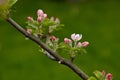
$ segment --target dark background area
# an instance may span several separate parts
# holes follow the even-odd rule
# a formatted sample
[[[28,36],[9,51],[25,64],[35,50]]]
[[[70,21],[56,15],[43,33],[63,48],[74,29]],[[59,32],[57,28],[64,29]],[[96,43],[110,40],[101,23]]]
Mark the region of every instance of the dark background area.
[[[86,73],[90,76],[94,70],[106,70],[106,72],[109,72],[113,74],[113,80],[120,80],[120,65],[119,61],[120,55],[120,35],[119,37],[120,29],[120,1],[118,0],[34,0],[36,1],[30,0],[19,0],[14,6],[13,10],[11,13],[11,17],[25,28],[26,17],[28,16],[32,16],[35,18],[37,17],[36,14],[37,9],[43,9],[48,15],[48,17],[55,16],[55,17],[59,17],[61,21],[61,23],[65,24],[65,26],[62,30],[55,34],[56,36],[60,38],[61,42],[65,37],[71,37],[69,36],[73,33],[82,33],[83,37],[84,38],[80,41],[86,41],[86,40],[90,42],[90,44],[87,48],[87,54],[79,56],[76,58],[75,63]],[[25,40],[25,37],[8,23],[5,21],[0,21],[0,80],[81,80],[78,76],[65,66],[61,65],[56,62],[50,60],[43,54],[42,54],[38,51],[39,49],[38,45],[33,42],[29,40]]]

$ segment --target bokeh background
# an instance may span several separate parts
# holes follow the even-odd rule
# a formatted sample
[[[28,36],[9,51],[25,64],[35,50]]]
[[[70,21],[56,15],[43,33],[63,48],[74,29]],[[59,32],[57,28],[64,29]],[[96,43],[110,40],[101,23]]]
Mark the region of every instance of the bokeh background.
[[[25,27],[25,23],[27,15],[28,16],[32,16],[36,19],[36,12],[38,8],[42,9],[47,13],[49,17],[52,16],[59,17],[61,21],[61,23],[65,24],[65,28],[54,35],[59,36],[60,40],[62,41],[64,37],[68,37],[70,38],[71,33],[82,33],[83,37],[82,41],[88,40],[90,43],[89,47],[87,47],[87,54],[79,56],[76,58],[75,63],[86,73],[90,76],[93,75],[92,71],[97,70],[106,70],[106,72],[109,72],[113,74],[113,80],[120,80],[120,62],[119,64],[120,56],[120,35],[119,37],[120,31],[120,1],[114,0],[33,0],[18,0],[17,4],[15,4],[13,10],[11,14],[11,17],[24,27]],[[39,48],[38,45],[33,42],[29,40],[25,40],[25,37],[8,23],[5,21],[0,21],[0,80],[81,80],[78,76],[65,66],[61,65],[56,62],[49,60],[46,56],[38,52]]]

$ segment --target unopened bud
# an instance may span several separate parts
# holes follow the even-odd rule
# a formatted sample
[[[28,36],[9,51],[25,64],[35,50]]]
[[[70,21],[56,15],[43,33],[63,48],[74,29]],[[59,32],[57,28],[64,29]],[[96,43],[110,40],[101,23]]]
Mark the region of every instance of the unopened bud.
[[[106,76],[106,80],[112,80],[112,74],[110,73],[109,72]]]
[[[43,14],[43,17],[44,19],[47,18],[47,14]]]
[[[86,42],[82,42],[82,47],[87,47],[89,44],[89,42],[85,41]]]
[[[40,18],[39,16],[37,19],[38,22],[41,22],[42,20],[41,16]]]
[[[33,22],[33,18],[29,16],[27,18],[28,21]]]
[[[59,41],[59,38],[54,37],[56,36],[51,36],[51,40],[57,42]]]
[[[39,18],[41,16],[45,13],[40,9],[38,9],[37,14]]]
[[[80,42],[78,42],[77,47],[82,47],[82,43]]]
[[[67,44],[73,43],[72,42],[70,39],[66,38],[64,38],[64,42]]]

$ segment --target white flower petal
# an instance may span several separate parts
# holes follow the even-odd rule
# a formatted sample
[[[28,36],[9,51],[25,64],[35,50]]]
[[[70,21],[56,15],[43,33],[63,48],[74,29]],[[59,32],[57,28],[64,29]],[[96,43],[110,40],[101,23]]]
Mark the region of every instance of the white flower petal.
[[[78,41],[82,39],[82,34],[79,34]]]
[[[75,40],[75,33],[71,35],[71,39],[74,40]]]

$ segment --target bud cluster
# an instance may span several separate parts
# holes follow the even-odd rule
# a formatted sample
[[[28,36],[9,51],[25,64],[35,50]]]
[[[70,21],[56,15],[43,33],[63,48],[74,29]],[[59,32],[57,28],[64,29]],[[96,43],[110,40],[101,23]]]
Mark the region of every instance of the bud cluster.
[[[58,27],[60,27],[64,26],[60,24],[60,21],[57,17],[56,19],[53,17],[49,18],[51,19],[47,18],[47,14],[42,11],[44,10],[38,9],[37,12],[37,19],[35,20],[30,16],[27,17],[27,21],[28,19],[27,24],[27,31],[28,33],[40,38],[47,35],[47,34],[51,34],[52,32],[61,29]]]
[[[113,77],[111,73],[107,73],[106,75],[106,72],[104,70],[101,72],[104,78],[104,80],[112,80],[112,76]]]
[[[81,42],[77,42],[80,41],[82,39],[82,34],[76,34],[75,33],[71,35],[71,39],[68,38],[64,38],[64,41],[66,44],[72,45],[72,41],[74,42],[74,47],[87,47],[89,45],[89,42],[88,41],[85,41],[81,43]],[[72,40],[71,40],[72,39]]]
[[[112,80],[113,79],[113,75],[110,73],[108,73],[106,74],[105,70],[99,71],[97,70],[93,72],[95,76],[95,77],[92,76],[87,79],[90,80]]]

